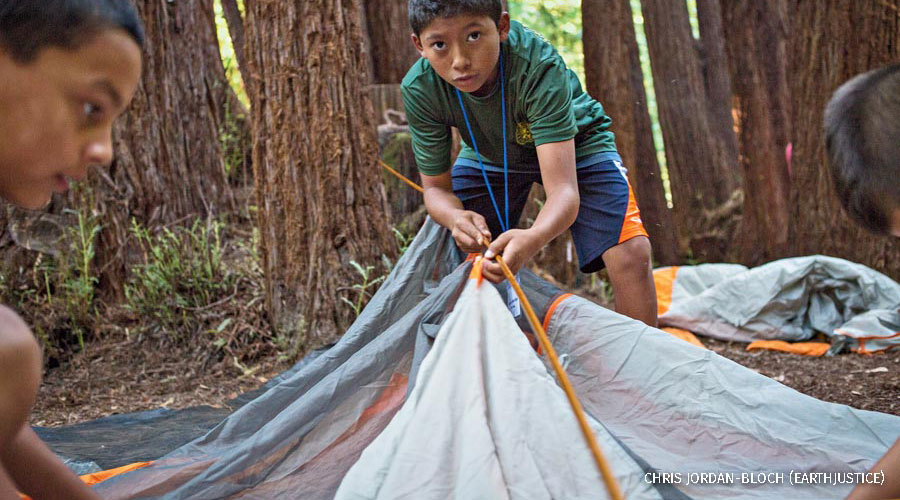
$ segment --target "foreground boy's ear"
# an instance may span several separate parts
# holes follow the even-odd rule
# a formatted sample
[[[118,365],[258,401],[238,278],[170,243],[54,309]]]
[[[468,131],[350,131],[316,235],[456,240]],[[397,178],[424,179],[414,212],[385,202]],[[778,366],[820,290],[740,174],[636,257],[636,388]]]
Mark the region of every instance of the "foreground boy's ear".
[[[423,56],[424,58],[424,48],[419,37],[414,33],[413,32],[410,36],[415,48],[422,58]]]
[[[510,17],[508,12],[504,11],[501,15],[498,24],[498,30],[499,34],[500,42],[505,42],[508,36],[510,29]]]

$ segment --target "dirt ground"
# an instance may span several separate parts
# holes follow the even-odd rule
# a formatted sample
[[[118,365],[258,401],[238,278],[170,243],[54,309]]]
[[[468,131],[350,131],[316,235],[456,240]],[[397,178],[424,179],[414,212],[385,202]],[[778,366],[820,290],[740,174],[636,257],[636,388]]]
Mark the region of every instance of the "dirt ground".
[[[220,406],[241,393],[255,389],[289,366],[271,357],[252,367],[237,366],[233,360],[224,360],[203,370],[201,362],[182,353],[167,353],[145,349],[128,339],[112,337],[90,344],[87,350],[62,366],[47,371],[31,419],[33,425],[51,427],[78,423],[109,415],[165,407],[175,409],[198,405]],[[768,351],[746,352],[745,345],[701,338],[705,345],[715,352],[808,395],[827,401],[845,404],[858,408],[900,415],[900,349],[875,355],[844,354],[834,357],[811,357]]]
[[[849,353],[831,357],[811,357],[772,351],[746,351],[746,344],[701,338],[702,342],[713,351],[803,393],[825,401],[849,405],[856,408],[900,415],[900,349],[871,355]]]
[[[203,361],[187,353],[145,348],[133,340],[111,336],[88,344],[85,352],[78,354],[58,367],[46,370],[30,423],[35,426],[54,427],[79,423],[110,415],[135,412],[163,407],[173,409],[202,405],[217,407],[245,392],[255,389],[290,366],[276,358],[263,359],[257,366],[242,366],[233,359],[225,359],[205,367]]]

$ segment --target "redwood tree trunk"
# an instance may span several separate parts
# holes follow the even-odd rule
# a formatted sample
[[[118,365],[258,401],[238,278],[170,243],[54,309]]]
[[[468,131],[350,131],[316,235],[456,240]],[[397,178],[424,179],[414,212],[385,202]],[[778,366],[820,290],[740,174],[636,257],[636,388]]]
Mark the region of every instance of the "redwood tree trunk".
[[[388,83],[399,83],[412,65],[419,57],[410,39],[411,31],[408,20],[408,0],[363,0],[366,31],[368,35],[368,46],[371,57],[373,82],[381,84]]]
[[[341,296],[355,302],[358,296],[351,286],[364,280],[349,263],[377,264],[382,254],[393,255],[394,247],[386,215],[372,108],[366,89],[368,78],[363,54],[358,0],[288,0],[276,2],[248,2],[245,22],[248,63],[252,77],[248,87],[252,104],[253,165],[259,202],[258,219],[268,312],[279,334],[294,338],[300,348],[313,348],[336,340],[355,317],[353,309],[341,300]],[[381,274],[381,269],[372,271],[372,277]]]
[[[885,273],[895,279],[900,279],[900,250],[894,238],[872,236],[852,222],[844,213],[834,192],[826,164],[827,159],[823,135],[823,111],[834,90],[851,77],[900,59],[900,2],[893,0],[874,2],[860,2],[856,0],[825,0],[810,2],[792,0],[791,9],[794,14],[792,31],[791,86],[794,127],[791,198],[791,241],[794,253],[824,253],[859,262]]]
[[[207,0],[187,0],[176,2],[141,0],[135,2],[145,25],[144,63],[142,78],[129,110],[117,123],[114,129],[115,161],[111,169],[92,173],[91,178],[103,228],[99,236],[97,258],[100,268],[101,289],[108,297],[121,298],[128,264],[127,251],[131,219],[150,227],[181,221],[187,217],[214,214],[231,208],[232,196],[227,183],[219,137],[230,89],[226,80],[218,49],[212,3]]]
[[[790,105],[787,78],[787,21],[785,0],[729,0],[722,3],[739,121],[740,163],[743,176],[744,202],[741,235],[741,261],[748,265],[757,265],[770,260],[784,257],[788,251],[789,210],[788,206],[790,180],[785,152],[790,137]]]
[[[734,130],[734,124],[732,116],[732,87],[722,23],[722,14],[719,0],[696,0],[700,40],[701,62],[710,113],[710,122],[715,132],[721,135],[721,139],[729,158],[738,158],[738,142]]]
[[[737,169],[737,159],[729,154],[729,148],[718,131],[709,105],[699,58],[691,31],[686,3],[668,0],[642,0],[642,6],[659,111],[659,117],[663,135],[674,208],[676,223],[684,238],[689,240],[695,258],[703,260],[722,260],[728,254],[735,227],[739,180]]]
[[[586,84],[588,92],[602,103],[612,121],[618,150],[629,170],[629,178],[637,197],[644,224],[650,236],[655,260],[664,265],[672,265],[681,262],[672,215],[667,205],[656,154],[634,27],[630,0],[582,0],[582,10]]]
[[[239,69],[243,78],[247,62],[246,61],[247,56],[245,52],[246,46],[244,39],[244,32],[243,19],[236,0],[221,0],[224,17],[225,17],[234,52],[236,56]]]

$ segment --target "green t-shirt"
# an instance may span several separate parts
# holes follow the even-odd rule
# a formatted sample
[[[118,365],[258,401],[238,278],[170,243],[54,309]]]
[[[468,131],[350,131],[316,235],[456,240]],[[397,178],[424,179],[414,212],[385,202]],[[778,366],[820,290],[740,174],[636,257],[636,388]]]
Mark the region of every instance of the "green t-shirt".
[[[599,103],[583,91],[577,77],[565,64],[552,45],[535,32],[513,20],[507,41],[501,44],[506,82],[508,159],[510,169],[538,168],[536,145],[575,139],[576,155],[579,159],[598,152],[616,151],[614,136],[608,129],[611,121]],[[411,68],[402,82],[402,94],[418,168],[425,175],[438,175],[450,169],[451,127],[457,127],[464,141],[459,157],[477,160],[454,87],[439,76],[426,59],[421,58]],[[500,85],[489,96],[479,97],[461,92],[479,151],[486,162],[503,165],[503,156]]]

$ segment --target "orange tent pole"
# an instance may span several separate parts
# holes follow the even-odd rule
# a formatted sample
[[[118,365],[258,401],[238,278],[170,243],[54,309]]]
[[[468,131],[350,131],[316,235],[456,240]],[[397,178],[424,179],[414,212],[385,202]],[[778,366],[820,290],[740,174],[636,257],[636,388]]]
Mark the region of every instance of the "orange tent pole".
[[[576,396],[569,380],[559,361],[554,349],[528,300],[511,271],[505,263],[500,255],[496,255],[496,260],[500,265],[505,276],[514,289],[526,313],[527,317],[551,363],[575,414],[579,425],[596,463],[602,475],[610,497],[616,500],[624,500],[621,491],[587,421],[583,408]]]
[[[610,497],[615,500],[625,500],[618,484],[588,424],[583,408],[574,391],[542,326],[520,286],[500,255],[496,255],[496,260],[500,265],[505,276],[512,286],[525,310],[528,319],[538,338],[540,345],[547,355],[562,386],[572,408],[585,439],[591,451],[596,464],[602,475]],[[422,188],[380,160],[378,160],[380,165],[418,191],[424,193]],[[486,242],[480,242],[486,246]]]
[[[419,186],[396,170],[391,167],[379,159],[377,160],[380,165],[394,175],[407,184],[421,193],[425,193],[424,192],[423,188]]]

